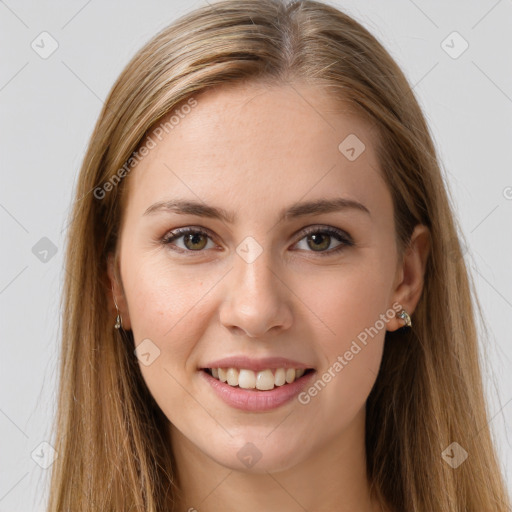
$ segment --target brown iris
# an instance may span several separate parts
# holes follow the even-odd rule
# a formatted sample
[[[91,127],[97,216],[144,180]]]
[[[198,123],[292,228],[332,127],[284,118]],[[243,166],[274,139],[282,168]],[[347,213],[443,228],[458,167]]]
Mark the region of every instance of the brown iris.
[[[207,242],[207,236],[201,233],[190,233],[183,236],[185,245],[188,249],[193,250],[201,250],[206,246]]]
[[[318,249],[323,250],[321,249],[326,249],[329,247],[330,243],[330,235],[314,234],[307,236],[307,238],[309,247],[315,250]],[[311,240],[314,240],[314,244],[310,243]]]

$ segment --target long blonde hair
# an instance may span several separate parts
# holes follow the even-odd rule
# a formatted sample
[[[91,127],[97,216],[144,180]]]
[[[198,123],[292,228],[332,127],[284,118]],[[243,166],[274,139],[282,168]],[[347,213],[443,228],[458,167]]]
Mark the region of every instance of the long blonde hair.
[[[127,172],[119,174],[153,127],[180,105],[210,88],[245,81],[263,81],[271,86],[302,81],[321,84],[331,96],[350,103],[362,116],[371,119],[379,135],[377,152],[382,173],[392,193],[398,244],[403,252],[416,223],[428,225],[432,238],[423,294],[413,316],[413,329],[387,333],[380,372],[367,402],[366,443],[368,476],[373,490],[395,511],[417,512],[506,512],[511,507],[489,430],[478,351],[475,311],[480,311],[461,250],[460,238],[428,126],[406,78],[383,46],[355,20],[331,6],[311,0],[286,3],[275,0],[224,0],[191,12],[160,32],[135,55],[113,86],[97,122],[78,179],[67,240],[66,269],[62,306],[62,340],[59,389],[54,446],[59,454],[52,467],[49,511],[166,511],[180,488],[166,430],[168,421],[151,396],[141,376],[130,330],[122,335],[112,327],[116,315],[108,296],[111,292],[107,274],[107,256],[116,250]],[[440,455],[453,441],[459,443],[470,456],[454,470]]]

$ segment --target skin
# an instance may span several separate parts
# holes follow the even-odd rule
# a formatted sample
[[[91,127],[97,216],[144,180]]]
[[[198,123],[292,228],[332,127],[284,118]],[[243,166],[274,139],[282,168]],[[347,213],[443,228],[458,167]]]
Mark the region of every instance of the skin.
[[[378,170],[374,135],[369,124],[346,109],[340,113],[321,88],[309,85],[271,86],[254,84],[225,87],[196,96],[198,104],[131,172],[128,178],[129,192],[120,235],[119,283],[110,258],[109,274],[125,329],[132,329],[136,346],[148,337],[161,352],[149,366],[138,364],[148,388],[169,421],[169,437],[175,455],[182,492],[177,510],[196,509],[201,512],[247,510],[378,512],[388,508],[370,497],[366,473],[364,440],[365,404],[379,371],[386,330],[394,331],[405,324],[393,315],[367,344],[306,406],[294,400],[272,411],[252,413],[232,408],[220,401],[196,370],[213,359],[242,354],[257,358],[277,355],[302,361],[322,375],[348,349],[359,333],[370,327],[397,302],[412,316],[422,291],[426,259],[429,251],[427,227],[417,226],[402,260],[397,253],[391,195]],[[278,212],[296,202],[342,196],[358,201],[369,209],[371,214],[351,209],[278,222]],[[164,211],[143,215],[152,203],[179,197],[199,201],[235,212],[236,223]],[[317,250],[303,230],[306,226],[335,227],[348,233],[355,244],[335,253],[331,251],[341,244],[334,236]],[[173,241],[176,252],[160,241],[170,230],[190,226],[210,230],[213,236],[187,245],[184,236]],[[337,147],[350,134],[355,134],[367,146],[357,159],[350,162]],[[249,264],[235,250],[248,235],[256,239],[263,252]],[[261,452],[261,459],[251,468],[243,466],[236,453],[249,441]]]

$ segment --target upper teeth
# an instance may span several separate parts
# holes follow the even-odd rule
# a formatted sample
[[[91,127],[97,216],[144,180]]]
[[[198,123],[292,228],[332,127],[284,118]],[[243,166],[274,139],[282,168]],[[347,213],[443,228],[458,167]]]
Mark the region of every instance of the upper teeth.
[[[267,369],[257,372],[247,369],[225,368],[212,368],[211,371],[213,377],[232,386],[238,386],[245,389],[270,390],[277,386],[281,386],[286,383],[290,383],[299,378],[305,373],[305,369],[281,368],[276,369],[274,374],[272,369]]]

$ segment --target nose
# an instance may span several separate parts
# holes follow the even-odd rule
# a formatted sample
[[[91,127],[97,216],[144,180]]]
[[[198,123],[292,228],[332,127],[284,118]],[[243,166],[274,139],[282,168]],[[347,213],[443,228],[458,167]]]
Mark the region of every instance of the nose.
[[[292,313],[290,301],[293,294],[286,285],[282,276],[275,270],[279,266],[273,265],[268,251],[264,251],[250,264],[236,254],[234,258],[234,268],[229,274],[226,297],[220,307],[220,320],[223,325],[235,334],[243,334],[254,338],[263,337],[271,333],[276,334],[289,328],[292,324]]]

